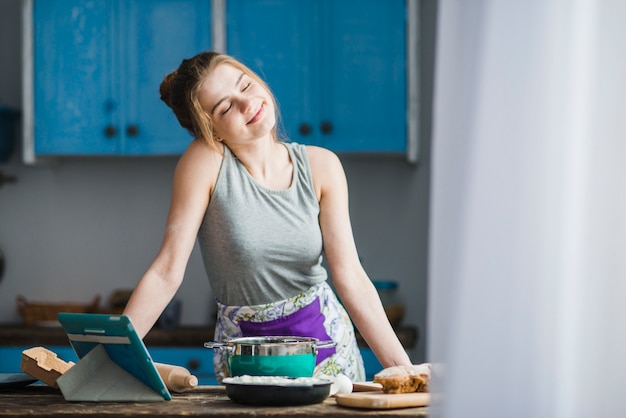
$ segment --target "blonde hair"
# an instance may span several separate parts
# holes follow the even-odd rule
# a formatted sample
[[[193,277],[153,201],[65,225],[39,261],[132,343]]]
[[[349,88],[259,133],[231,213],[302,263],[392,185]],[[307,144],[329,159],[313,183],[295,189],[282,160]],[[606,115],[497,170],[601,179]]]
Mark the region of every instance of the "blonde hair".
[[[238,60],[228,55],[210,51],[206,51],[198,54],[188,59],[184,59],[177,70],[165,76],[160,86],[161,100],[171,108],[180,124],[184,128],[195,138],[201,138],[210,146],[218,150],[217,141],[213,128],[213,121],[211,116],[201,105],[198,98],[198,92],[202,81],[220,64],[228,64],[245,73],[269,92],[276,110],[277,122],[270,133],[274,140],[278,140],[279,112],[277,102],[268,85],[253,71]]]

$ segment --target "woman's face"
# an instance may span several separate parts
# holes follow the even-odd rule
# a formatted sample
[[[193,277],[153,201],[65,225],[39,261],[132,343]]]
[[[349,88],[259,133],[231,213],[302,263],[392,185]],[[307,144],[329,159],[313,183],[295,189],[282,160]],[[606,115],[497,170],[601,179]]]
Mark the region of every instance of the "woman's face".
[[[198,98],[202,107],[211,117],[214,122],[214,133],[227,144],[244,143],[269,135],[276,122],[275,109],[269,92],[248,75],[242,71],[228,64],[219,64],[213,71],[201,84],[199,91]]]

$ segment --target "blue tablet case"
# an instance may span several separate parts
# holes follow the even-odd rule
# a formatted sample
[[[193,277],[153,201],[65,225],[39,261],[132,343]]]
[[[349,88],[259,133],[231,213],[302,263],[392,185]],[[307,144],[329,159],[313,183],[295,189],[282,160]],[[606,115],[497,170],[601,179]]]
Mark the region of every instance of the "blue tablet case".
[[[129,317],[125,315],[59,313],[58,319],[68,336],[71,345],[80,361],[56,381],[67,400],[94,401],[142,401],[171,400],[171,395],[159,374],[143,342],[136,332]]]

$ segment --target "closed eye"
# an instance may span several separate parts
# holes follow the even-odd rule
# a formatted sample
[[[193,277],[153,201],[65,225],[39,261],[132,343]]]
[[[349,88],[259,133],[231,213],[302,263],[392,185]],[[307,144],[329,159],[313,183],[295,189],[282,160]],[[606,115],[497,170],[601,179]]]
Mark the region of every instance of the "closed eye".
[[[247,80],[247,83],[242,87],[241,92],[244,92],[250,88],[252,84],[252,81]],[[232,102],[231,102],[226,109],[220,112],[221,115],[224,115],[229,112],[229,111],[232,107]],[[238,82],[242,82],[240,81],[243,80],[246,75],[245,73],[242,73]]]
[[[232,103],[230,103],[227,108],[223,111],[222,110],[221,115],[225,115],[232,107]]]
[[[247,82],[243,87],[241,91],[244,92],[250,88],[252,83],[253,82]],[[232,103],[230,103],[227,108],[223,111],[222,110],[221,115],[225,115],[232,107]]]

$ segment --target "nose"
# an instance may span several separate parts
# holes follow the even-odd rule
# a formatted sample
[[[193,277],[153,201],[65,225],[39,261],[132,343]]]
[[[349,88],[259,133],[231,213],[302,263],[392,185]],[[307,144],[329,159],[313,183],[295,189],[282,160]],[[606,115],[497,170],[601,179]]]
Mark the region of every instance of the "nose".
[[[242,95],[239,99],[241,112],[245,114],[249,113],[251,111],[252,105],[252,99],[246,95]]]

